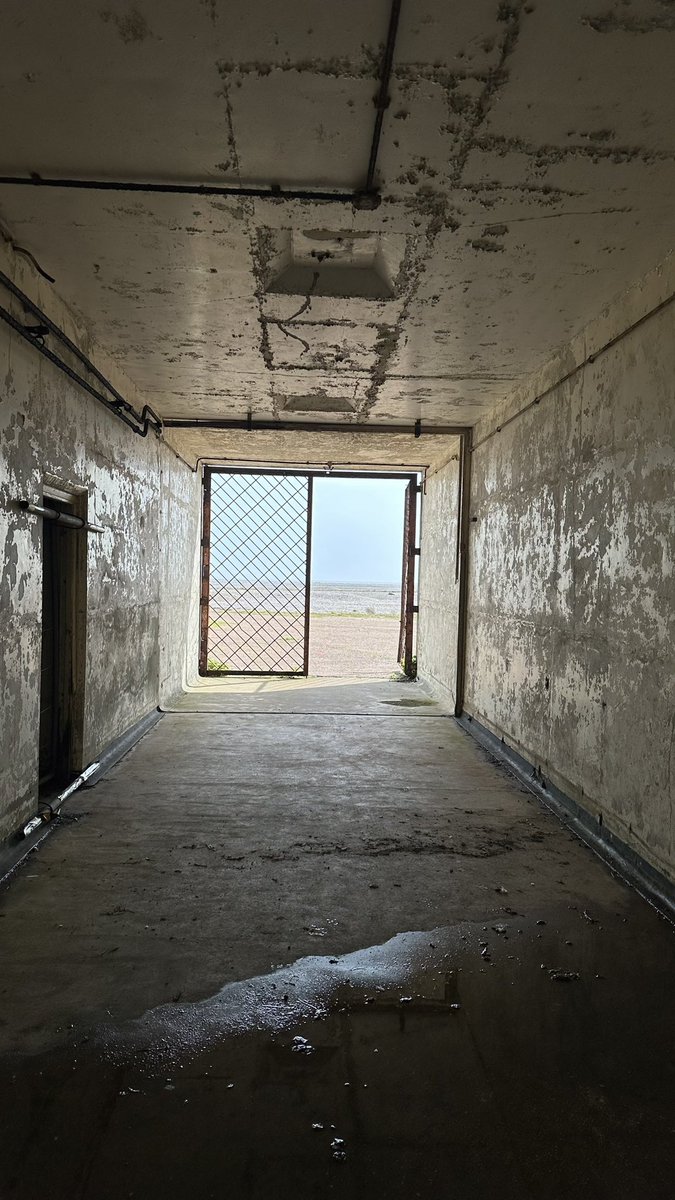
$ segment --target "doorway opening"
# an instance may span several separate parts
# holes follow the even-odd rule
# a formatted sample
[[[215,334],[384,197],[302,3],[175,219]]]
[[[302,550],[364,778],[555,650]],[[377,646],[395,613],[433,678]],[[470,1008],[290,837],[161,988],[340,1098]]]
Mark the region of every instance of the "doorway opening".
[[[45,507],[54,516],[42,519],[42,616],[39,745],[39,789],[42,796],[55,792],[81,768],[83,725],[84,614],[86,601],[86,534],[59,521],[59,517],[86,517],[86,497],[45,487],[43,500]]]
[[[401,635],[402,597],[402,561],[405,569],[404,540],[404,514],[406,491],[411,485],[407,478],[368,478],[323,476],[315,478],[313,510],[309,672],[313,676],[387,677],[399,670],[404,654]]]
[[[262,470],[205,468],[202,551],[200,675],[390,675],[400,663],[407,677],[415,676],[416,511],[419,488],[417,474]]]

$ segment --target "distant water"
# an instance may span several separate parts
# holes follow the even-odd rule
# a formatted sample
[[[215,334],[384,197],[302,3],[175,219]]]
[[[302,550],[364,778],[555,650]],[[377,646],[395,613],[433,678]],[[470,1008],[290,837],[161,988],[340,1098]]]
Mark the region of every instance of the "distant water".
[[[242,580],[234,582],[211,577],[210,616],[215,617],[229,610],[237,612],[266,611],[270,613],[302,611],[304,599],[304,575],[284,582]],[[384,584],[311,582],[311,613],[361,614],[383,616],[399,616],[401,601],[400,583]]]
[[[401,597],[400,583],[382,584],[354,583],[329,583],[313,582],[311,589],[311,612],[316,613],[354,613],[387,616],[400,616]]]

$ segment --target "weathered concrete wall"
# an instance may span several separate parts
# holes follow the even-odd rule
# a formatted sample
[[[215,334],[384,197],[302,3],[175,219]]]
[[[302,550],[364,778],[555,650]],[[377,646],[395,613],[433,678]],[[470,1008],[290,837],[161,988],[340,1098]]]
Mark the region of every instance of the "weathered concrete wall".
[[[90,761],[110,742],[183,684],[187,659],[195,657],[194,621],[189,622],[199,515],[199,480],[152,433],[142,440],[4,325],[0,329],[0,539],[2,550],[0,693],[3,701],[0,734],[0,839],[10,834],[35,807],[37,791],[42,588],[42,521],[16,509],[19,497],[40,503],[46,475],[87,492],[88,519],[105,527],[103,535],[74,533],[73,537],[86,538],[86,639],[84,672],[85,708],[81,747],[82,766]],[[90,341],[70,311],[56,298],[54,288],[38,279],[32,267],[5,248],[0,251],[1,268],[86,350],[128,399],[140,408],[143,402],[134,388]],[[21,307],[12,302],[11,309],[23,319]]]
[[[459,461],[456,453],[447,464],[427,478],[422,510],[417,649],[418,676],[437,695],[453,707],[455,702],[458,600],[458,584],[456,578],[456,564]]]
[[[675,878],[673,756],[675,676],[673,468],[675,464],[675,305],[668,304],[633,331],[621,334],[675,291],[675,266],[671,259],[613,305],[558,356],[549,368],[474,430],[466,709],[520,750],[554,782],[664,873]],[[507,426],[503,423],[570,370],[573,375]],[[575,372],[574,367],[617,336],[621,340]]]
[[[160,472],[160,496],[161,506],[159,558],[160,578],[159,594],[160,600],[159,701],[166,704],[186,684],[198,680],[200,570],[201,566],[201,473],[188,472],[183,463],[171,454],[164,452],[161,457]]]

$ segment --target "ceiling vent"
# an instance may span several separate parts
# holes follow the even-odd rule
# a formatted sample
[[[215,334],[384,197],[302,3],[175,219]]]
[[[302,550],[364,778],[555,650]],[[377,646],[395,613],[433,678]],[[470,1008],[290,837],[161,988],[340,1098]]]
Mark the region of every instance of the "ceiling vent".
[[[395,294],[394,283],[405,248],[403,235],[384,235],[372,232],[337,231],[314,229],[301,231],[286,230],[270,231],[273,250],[269,264],[270,274],[267,293],[320,296],[380,300],[391,299]]]
[[[354,413],[354,405],[350,400],[340,397],[334,397],[319,393],[305,395],[297,395],[285,397],[281,402],[283,410],[287,412],[348,413]]]

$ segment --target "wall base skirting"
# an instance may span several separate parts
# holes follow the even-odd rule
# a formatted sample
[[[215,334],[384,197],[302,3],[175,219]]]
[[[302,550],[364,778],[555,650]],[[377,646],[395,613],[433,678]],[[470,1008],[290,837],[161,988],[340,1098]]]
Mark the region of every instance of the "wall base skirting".
[[[456,721],[478,744],[510,769],[519,781],[524,785],[577,836],[586,844],[617,874],[633,887],[660,912],[671,920],[675,920],[675,885],[631,847],[600,822],[579,804],[548,781],[537,775],[535,765],[465,711]]]
[[[87,788],[94,787],[112,767],[118,763],[136,744],[147,733],[162,719],[163,714],[159,708],[154,708],[148,714],[126,730],[122,735],[109,744],[101,754],[97,756],[98,769],[87,781],[83,786]]]
[[[163,714],[159,709],[155,708],[129,728],[119,737],[110,743],[96,759],[97,769],[82,785],[82,789],[94,787],[137,743],[147,733],[162,719]],[[58,826],[58,815],[53,819],[40,826],[27,837],[23,837],[20,831],[0,848],[0,886],[7,884],[23,861],[39,847],[52,830]]]

